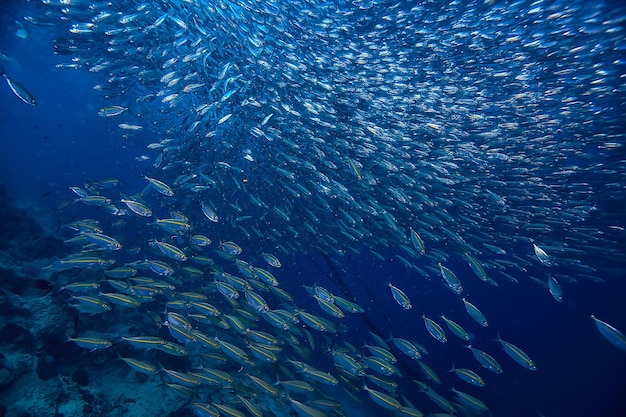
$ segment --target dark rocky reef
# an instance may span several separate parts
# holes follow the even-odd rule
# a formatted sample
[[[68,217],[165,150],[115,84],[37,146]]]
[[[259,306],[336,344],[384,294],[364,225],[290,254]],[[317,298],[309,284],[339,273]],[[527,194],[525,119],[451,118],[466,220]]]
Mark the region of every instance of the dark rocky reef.
[[[0,292],[6,292],[22,296],[26,295],[39,296],[46,292],[52,291],[54,287],[48,272],[44,268],[56,257],[63,257],[69,252],[65,243],[44,229],[37,221],[24,210],[17,207],[7,193],[6,186],[0,184],[0,234]],[[3,310],[0,314],[8,316],[13,315]]]
[[[0,251],[4,252],[6,255],[17,262],[33,261],[37,259],[54,257],[66,252],[66,250],[64,242],[46,233],[36,220],[31,217],[23,210],[16,207],[7,193],[6,187],[0,183],[0,218],[2,218],[2,222],[0,222]]]
[[[67,320],[63,309],[52,296],[55,287],[50,280],[50,273],[44,269],[53,257],[64,256],[67,251],[64,242],[42,228],[27,212],[16,207],[8,195],[5,187],[0,184],[0,264],[0,333],[2,337],[0,343],[1,372],[0,373],[0,389],[5,389],[31,374],[43,381],[58,377],[58,367],[51,355],[46,352],[46,341],[54,335],[56,340],[63,343]]]

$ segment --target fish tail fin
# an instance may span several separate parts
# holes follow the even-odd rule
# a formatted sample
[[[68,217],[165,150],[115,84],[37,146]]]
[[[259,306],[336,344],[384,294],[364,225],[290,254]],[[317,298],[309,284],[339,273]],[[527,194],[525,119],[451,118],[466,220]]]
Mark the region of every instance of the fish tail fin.
[[[143,190],[138,194],[142,196],[145,195],[150,190],[152,186],[149,184],[145,186]],[[145,178],[144,176],[143,178]]]

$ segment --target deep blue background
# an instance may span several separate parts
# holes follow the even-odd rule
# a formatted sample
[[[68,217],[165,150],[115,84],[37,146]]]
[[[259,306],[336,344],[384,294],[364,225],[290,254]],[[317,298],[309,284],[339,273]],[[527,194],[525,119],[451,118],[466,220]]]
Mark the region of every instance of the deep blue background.
[[[3,29],[0,33],[0,51],[18,61],[18,64],[0,61],[11,78],[22,83],[35,97],[38,103],[37,107],[27,106],[14,96],[3,78],[0,92],[0,120],[4,150],[0,155],[0,178],[7,182],[11,193],[16,199],[37,202],[54,207],[61,201],[75,198],[66,187],[74,185],[81,186],[86,181],[115,176],[122,181],[128,179],[134,181],[144,168],[135,158],[145,152],[145,145],[151,141],[150,133],[145,130],[128,139],[123,137],[117,125],[129,121],[122,117],[109,119],[98,116],[98,109],[112,103],[103,99],[94,86],[107,84],[105,74],[55,68],[57,64],[72,64],[71,56],[53,54],[53,37],[49,28],[26,24],[30,32],[27,39],[18,38],[13,31],[17,27],[13,22],[24,18],[24,10],[3,2],[0,8],[0,20]],[[29,11],[38,4],[34,3],[28,6]],[[46,199],[42,198],[43,193],[51,193]]]

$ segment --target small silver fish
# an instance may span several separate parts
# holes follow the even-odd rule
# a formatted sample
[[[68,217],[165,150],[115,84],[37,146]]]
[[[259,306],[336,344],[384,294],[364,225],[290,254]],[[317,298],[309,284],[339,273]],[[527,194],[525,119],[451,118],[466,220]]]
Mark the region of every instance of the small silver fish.
[[[29,105],[36,106],[37,104],[36,100],[32,94],[20,83],[11,79],[6,73],[3,67],[0,67],[0,72],[3,77],[7,80],[7,83],[14,94],[21,100],[25,103]]]

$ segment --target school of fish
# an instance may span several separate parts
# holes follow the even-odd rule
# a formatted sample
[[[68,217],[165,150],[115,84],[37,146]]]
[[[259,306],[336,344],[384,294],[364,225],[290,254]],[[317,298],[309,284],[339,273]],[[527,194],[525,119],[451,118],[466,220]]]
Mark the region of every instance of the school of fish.
[[[120,359],[136,372],[164,378],[167,389],[183,397],[197,416],[280,415],[283,408],[308,417],[343,414],[337,390],[359,403],[368,397],[379,409],[403,416],[420,416],[431,410],[447,415],[486,416],[489,406],[461,386],[485,387],[480,371],[501,374],[504,369],[490,353],[471,344],[471,331],[440,312],[420,312],[428,342],[374,333],[369,340],[343,341],[345,315],[368,313],[358,301],[310,282],[305,289],[320,308],[312,312],[299,307],[297,297],[281,288],[281,257],[291,253],[322,253],[339,263],[346,254],[368,254],[387,262],[390,253],[419,279],[445,286],[479,329],[490,323],[464,286],[476,279],[493,286],[519,281],[519,274],[560,303],[567,297],[567,287],[580,280],[603,281],[595,266],[580,262],[579,257],[618,260],[624,232],[618,212],[600,205],[598,195],[614,192],[617,205],[625,184],[623,115],[626,108],[626,9],[608,3],[574,1],[458,2],[217,0],[141,1],[42,0],[44,13],[26,20],[55,31],[55,53],[68,59],[56,68],[88,71],[102,81],[95,86],[109,104],[99,110],[125,138],[146,149],[137,158],[145,173],[132,185],[113,178],[72,186],[61,214],[92,209],[92,217],[64,222],[64,232],[75,253],[51,266],[58,271],[83,269],[61,283],[71,306],[83,314],[124,316],[124,323],[152,321],[153,333],[112,335],[112,328],[93,329],[69,339],[87,350],[118,349]],[[452,338],[468,347],[476,361],[451,370],[460,382],[449,394],[441,387],[440,372],[428,365],[427,354]],[[398,360],[415,361],[424,378],[410,388],[423,393],[424,405],[415,405],[398,386]],[[519,366],[534,372],[538,367],[512,334],[502,337],[494,330],[503,351]],[[420,296],[394,282],[382,282],[401,310],[415,310]],[[621,350],[626,350],[626,337],[610,324],[591,316],[601,335]],[[36,100],[2,71],[12,90],[22,101],[34,105]],[[180,356],[182,366],[173,370],[158,365],[160,355]],[[330,358],[326,370],[311,366],[314,356],[323,354]],[[467,269],[450,267],[461,259]],[[601,216],[600,226],[589,226]]]

